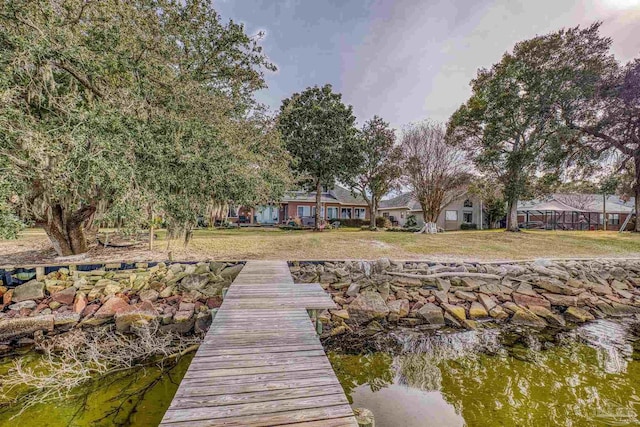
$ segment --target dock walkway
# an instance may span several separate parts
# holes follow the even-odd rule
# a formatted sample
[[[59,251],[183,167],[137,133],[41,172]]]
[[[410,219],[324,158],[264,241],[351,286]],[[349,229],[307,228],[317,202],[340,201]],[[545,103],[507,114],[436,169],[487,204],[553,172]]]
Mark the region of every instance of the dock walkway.
[[[331,298],[318,284],[294,284],[287,263],[283,261],[250,261],[244,267],[230,287],[204,340],[191,363],[161,424],[166,427],[195,426],[285,426],[326,427],[357,426],[352,410],[328,360],[306,309],[336,308]]]

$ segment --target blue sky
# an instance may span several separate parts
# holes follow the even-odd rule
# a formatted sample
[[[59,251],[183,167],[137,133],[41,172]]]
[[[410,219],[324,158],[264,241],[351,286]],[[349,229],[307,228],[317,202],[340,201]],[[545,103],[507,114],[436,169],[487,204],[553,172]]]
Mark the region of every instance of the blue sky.
[[[213,2],[224,20],[232,19],[244,23],[249,34],[265,31],[264,51],[280,70],[266,75],[269,87],[258,94],[258,99],[277,111],[282,99],[313,85],[333,84],[334,90],[342,93],[344,102],[352,105],[359,124],[377,114],[398,128],[408,123],[428,118],[443,121],[470,95],[469,82],[475,75],[478,68],[491,66],[518,41],[561,28],[603,21],[602,33],[613,38],[615,55],[623,62],[640,55],[640,0],[604,0],[582,1],[560,0],[490,0],[460,1],[400,0],[393,1],[371,0],[226,0]]]

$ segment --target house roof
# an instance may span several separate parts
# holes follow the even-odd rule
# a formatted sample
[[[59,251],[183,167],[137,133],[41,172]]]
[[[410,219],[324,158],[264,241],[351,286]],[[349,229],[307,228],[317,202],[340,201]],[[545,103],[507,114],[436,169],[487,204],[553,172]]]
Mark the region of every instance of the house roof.
[[[333,189],[321,192],[321,203],[333,203],[352,206],[367,206],[366,201],[360,196],[354,196],[351,191],[337,185]],[[301,190],[297,190],[295,191],[290,191],[286,193],[282,200],[285,202],[315,202],[316,192],[309,192]]]
[[[555,193],[545,198],[523,201],[518,202],[518,211],[565,211],[588,212],[602,212],[604,206],[602,194],[583,194]],[[622,200],[619,196],[611,195],[606,198],[606,211],[609,213],[623,213],[627,214],[632,212],[634,207],[634,197],[627,200]]]
[[[380,210],[393,209],[421,210],[419,203],[412,197],[411,193],[406,192],[390,199],[380,201],[379,208]]]

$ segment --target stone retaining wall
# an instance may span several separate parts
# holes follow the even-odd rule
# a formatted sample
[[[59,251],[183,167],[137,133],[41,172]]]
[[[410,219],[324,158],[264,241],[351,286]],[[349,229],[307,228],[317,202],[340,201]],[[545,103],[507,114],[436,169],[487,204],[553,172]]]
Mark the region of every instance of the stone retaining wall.
[[[184,334],[206,331],[211,323],[211,309],[221,306],[223,289],[229,286],[242,268],[243,263],[201,262],[196,264],[162,263],[149,267],[145,264],[138,264],[138,268],[122,270],[103,268],[87,271],[62,268],[14,287],[0,286],[0,353],[18,345],[31,344],[34,333],[41,331],[51,334],[79,327],[87,327],[114,323],[118,331],[126,332],[134,325],[156,322],[161,330]]]
[[[636,316],[640,321],[640,260],[610,260],[564,261],[537,260],[530,262],[482,264],[478,263],[446,263],[380,260],[373,261],[321,262],[291,262],[290,267],[296,282],[308,283],[319,282],[332,296],[340,308],[322,313],[320,318],[328,327],[328,334],[336,335],[359,329],[373,333],[383,330],[385,325],[399,325],[429,329],[445,327],[474,329],[487,321],[542,328],[559,327],[605,317]]]

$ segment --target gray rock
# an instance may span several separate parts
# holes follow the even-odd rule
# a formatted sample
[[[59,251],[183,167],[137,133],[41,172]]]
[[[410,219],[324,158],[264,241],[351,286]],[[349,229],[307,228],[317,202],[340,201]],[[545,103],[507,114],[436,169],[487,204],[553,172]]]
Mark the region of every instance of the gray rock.
[[[28,282],[23,284],[16,287],[13,291],[12,301],[19,302],[29,300],[36,300],[44,298],[44,291],[45,287],[44,283],[32,280]]]
[[[381,319],[387,316],[390,310],[378,292],[365,291],[367,292],[360,293],[348,307],[350,319],[354,320],[355,322],[363,324],[375,319]]]
[[[440,307],[432,303],[426,303],[417,311],[417,315],[428,323],[432,325],[444,325],[445,321],[443,311]]]
[[[201,274],[197,275],[191,275],[184,277],[180,283],[181,287],[189,291],[195,290],[199,290],[203,288],[208,284],[210,279],[209,274]]]
[[[148,289],[140,292],[139,295],[140,300],[143,301],[155,302],[159,297],[159,293],[156,291],[152,289]]]
[[[0,341],[8,340],[32,334],[38,331],[53,331],[54,327],[54,316],[50,315],[45,316],[23,317],[17,318],[3,319],[0,323]]]
[[[497,305],[490,296],[480,293],[477,295],[479,301],[485,308],[488,312],[492,310]]]
[[[37,304],[35,301],[29,300],[25,300],[27,301],[23,301],[10,305],[8,308],[11,310],[18,311],[24,308],[28,309],[32,309],[36,308]]]
[[[513,315],[510,321],[513,325],[527,326],[539,328],[543,328],[547,326],[547,322],[542,318],[530,311],[525,309],[518,309]]]
[[[449,301],[448,292],[446,291],[442,291],[438,290],[440,291],[434,291],[433,293],[436,299],[439,303],[448,303]]]
[[[584,292],[584,289],[571,287],[563,284],[559,282],[548,280],[541,280],[536,283],[536,286],[545,290],[551,293],[572,296]]]
[[[595,319],[595,317],[587,311],[577,307],[569,307],[564,313],[565,318],[570,322],[579,323],[583,323]]]
[[[477,297],[475,293],[471,292],[457,290],[454,294],[457,298],[466,301],[477,301]]]
[[[80,321],[80,313],[68,312],[64,313],[54,313],[54,324],[56,329],[62,330],[66,330],[70,329]]]
[[[440,278],[436,278],[436,283],[438,290],[448,292],[451,286],[451,282],[449,280]]]
[[[361,285],[359,284],[361,283],[355,283],[355,282],[350,284],[346,292],[346,295],[351,297],[355,297],[359,293]]]
[[[233,281],[240,272],[242,270],[243,266],[242,264],[237,264],[223,269],[219,274],[223,278],[228,280]]]
[[[574,296],[562,295],[547,293],[541,294],[554,306],[563,306],[561,307],[578,306],[578,297]]]

